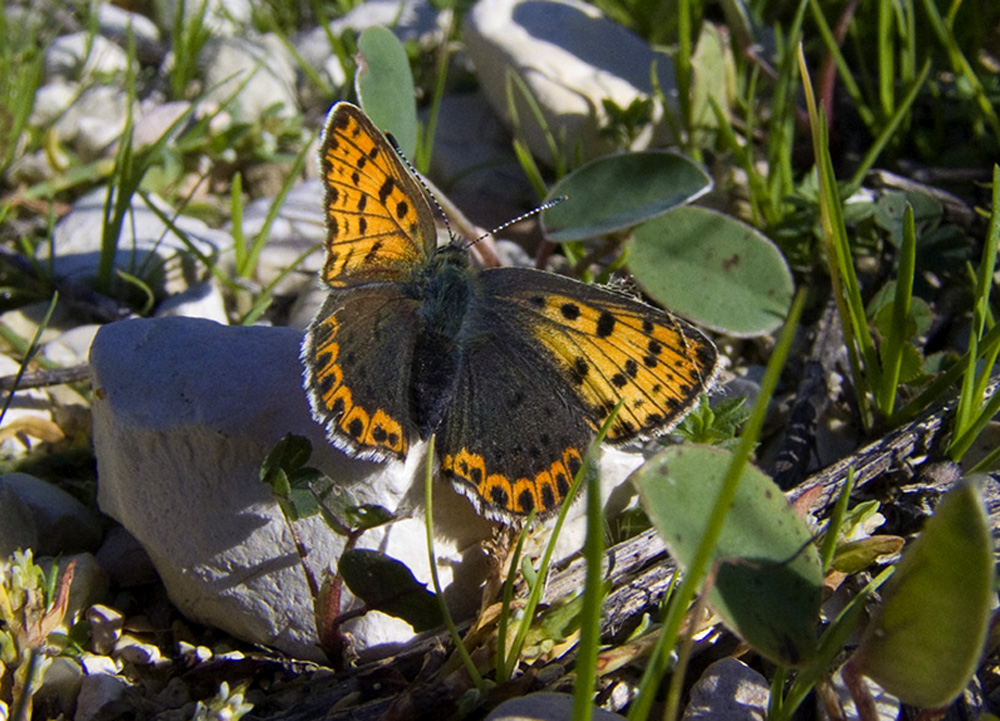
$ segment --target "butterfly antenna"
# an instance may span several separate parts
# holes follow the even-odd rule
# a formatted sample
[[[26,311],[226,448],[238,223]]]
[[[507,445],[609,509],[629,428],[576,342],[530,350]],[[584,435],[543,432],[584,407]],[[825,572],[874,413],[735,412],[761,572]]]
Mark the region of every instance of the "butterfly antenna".
[[[454,234],[451,228],[447,215],[439,203],[435,195],[428,186],[421,175],[403,152],[395,138],[391,133],[386,132],[385,135],[394,149],[397,155],[408,168],[413,176],[424,190],[426,196],[430,201],[442,219],[448,234],[449,238],[454,238]]]
[[[525,219],[535,215],[568,199],[568,195],[561,195],[543,203],[533,209],[507,221],[480,236],[474,240],[468,242],[466,247],[470,247],[489,236],[494,235],[507,228]]]

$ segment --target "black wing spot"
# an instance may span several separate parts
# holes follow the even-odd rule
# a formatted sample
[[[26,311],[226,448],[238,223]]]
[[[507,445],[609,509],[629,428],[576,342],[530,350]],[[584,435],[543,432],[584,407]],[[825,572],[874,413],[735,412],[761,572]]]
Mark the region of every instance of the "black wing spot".
[[[385,206],[388,198],[395,188],[395,182],[393,178],[387,177],[378,191],[379,198],[381,205]]]
[[[574,321],[578,319],[581,313],[580,307],[573,303],[564,303],[560,308],[561,313],[566,320]]]
[[[610,313],[606,311],[599,316],[596,327],[597,336],[604,338],[608,337],[613,333],[616,323],[615,317]]]

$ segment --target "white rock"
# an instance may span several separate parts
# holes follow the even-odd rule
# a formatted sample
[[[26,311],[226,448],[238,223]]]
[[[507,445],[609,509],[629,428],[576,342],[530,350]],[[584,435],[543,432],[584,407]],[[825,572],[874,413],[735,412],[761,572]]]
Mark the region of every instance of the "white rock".
[[[42,128],[53,122],[70,107],[81,91],[80,86],[76,83],[54,80],[38,88],[34,97],[34,101],[28,123],[33,127]]]
[[[252,23],[252,6],[249,0],[208,0],[193,2],[189,0],[183,0],[184,23],[200,20],[211,34],[217,36],[245,33]],[[182,0],[158,0],[154,3],[158,27],[165,32],[173,33],[176,12]]]
[[[68,330],[42,345],[39,351],[40,355],[50,361],[64,367],[76,366],[87,362],[92,342],[100,326],[96,324],[85,324]]]
[[[82,681],[80,692],[77,698],[77,707],[74,721],[90,721],[96,718],[104,707],[121,698],[131,685],[127,679],[122,676],[101,673],[85,676]]]
[[[165,224],[140,195],[131,197],[131,208],[123,223],[115,257],[115,266],[146,281],[159,296],[180,292],[208,273],[202,263],[195,258],[181,238]],[[107,188],[95,189],[75,202],[71,211],[56,225],[52,243],[39,245],[39,258],[47,262],[48,250],[54,246],[58,254],[53,261],[54,272],[63,279],[90,284],[96,276],[100,255],[101,232]],[[200,253],[210,257],[222,250],[232,247],[232,239],[228,234],[210,228],[200,220],[180,215],[154,195],[150,198],[161,211]]]
[[[312,603],[285,523],[267,488],[259,482],[259,464],[282,436],[292,432],[309,438],[315,451],[310,463],[343,484],[358,503],[376,503],[401,512],[409,508],[414,516],[364,534],[360,546],[380,549],[405,564],[425,584],[429,578],[421,510],[422,500],[423,444],[414,445],[406,462],[381,465],[349,459],[328,445],[322,429],[312,420],[302,387],[298,351],[301,333],[287,328],[225,327],[202,320],[171,318],[124,321],[101,328],[90,355],[94,376],[94,442],[98,462],[100,507],[127,528],[148,551],[173,601],[185,615],[253,642],[274,646],[293,656],[318,660]],[[492,525],[477,515],[465,498],[440,483],[436,494],[437,561],[444,585],[459,584],[448,594],[461,617],[478,607],[481,582],[487,566],[480,543],[492,534]],[[413,634],[408,624],[373,613],[346,625],[362,649],[406,640]],[[336,563],[344,542],[313,517],[297,527],[309,554],[307,561],[316,573]],[[620,465],[602,464],[602,478],[617,485],[639,461],[634,455],[608,453]],[[580,535],[566,532],[563,544],[579,549]]]
[[[162,136],[167,133],[180,116],[189,110],[191,104],[185,101],[176,101],[167,103],[143,104],[141,114],[136,120],[133,133],[133,141],[135,148],[139,149],[159,141]],[[182,123],[174,128],[173,133],[175,137],[183,131],[186,126]]]
[[[67,110],[54,122],[53,129],[59,139],[71,146],[85,159],[92,159],[97,157],[120,137],[125,128],[128,98],[124,90],[110,86],[95,85],[84,89]]]
[[[126,663],[140,666],[157,665],[162,659],[159,649],[155,645],[144,643],[126,633],[115,644],[113,656]]]
[[[284,116],[292,115],[299,111],[295,85],[296,78],[294,61],[286,47],[271,33],[256,41],[243,37],[215,37],[206,43],[199,58],[199,63],[204,68],[205,86],[209,88],[208,101],[220,105],[225,104],[241,120],[252,122],[258,121],[275,105],[280,106],[278,113]]]
[[[60,440],[61,430],[54,424],[48,396],[42,389],[19,389],[15,394],[2,420],[0,427],[0,457],[7,458],[20,457],[46,440],[52,441]],[[4,355],[0,355],[0,376],[11,376],[16,374],[21,366],[18,362]]]
[[[114,675],[121,672],[123,668],[122,664],[108,656],[83,653],[80,658],[80,662],[87,675]]]
[[[146,552],[134,537],[121,526],[115,525],[108,532],[96,555],[97,560],[108,573],[113,583],[120,588],[129,588],[150,583],[157,580],[156,570]]]
[[[155,317],[183,317],[200,318],[213,321],[226,326],[229,322],[224,299],[220,289],[214,280],[210,279],[197,284],[182,292],[168,298],[158,306],[155,312]]]
[[[107,2],[101,2],[96,5],[97,19],[99,29],[102,35],[113,38],[123,47],[127,47],[128,37],[130,32],[135,41],[137,54],[140,58],[155,56],[159,51],[159,47],[162,37],[159,29],[152,20],[138,13],[129,11]]]
[[[39,540],[37,528],[29,507],[16,493],[12,488],[0,485],[0,558],[7,558],[16,551],[36,548]]]
[[[899,718],[901,705],[899,699],[885,691],[879,684],[870,678],[862,676],[861,681],[866,688],[875,704],[876,716],[879,721],[893,721]],[[844,718],[852,719],[859,718],[854,698],[848,690],[842,676],[843,666],[831,676],[831,685],[844,713]]]
[[[101,539],[101,524],[96,514],[72,496],[56,486],[25,473],[10,473],[0,475],[0,496],[10,502],[11,496],[16,496],[29,514],[38,533],[38,541],[32,546],[37,556],[56,555],[96,549]]]
[[[317,27],[303,33],[295,40],[295,46],[304,61],[326,77],[332,88],[337,89],[346,86],[347,77],[341,64],[330,45],[329,37],[339,38],[346,31],[359,32],[373,25],[388,28],[403,42],[415,40],[423,46],[436,46],[443,37],[441,15],[427,0],[370,0],[357,5],[342,17],[330,22],[327,27]]]
[[[497,114],[510,124],[507,91],[510,71],[517,75],[537,102],[554,137],[572,139],[573,147],[562,150],[564,157],[572,158],[578,144],[585,161],[616,149],[614,144],[600,135],[600,128],[607,123],[602,101],[608,98],[624,109],[637,98],[654,96],[650,73],[655,62],[661,89],[673,105],[676,92],[671,61],[626,28],[602,15],[595,7],[577,0],[480,0],[467,15],[462,29],[466,48],[476,67],[481,86]],[[552,164],[552,155],[541,128],[535,120],[531,108],[515,86],[514,93],[520,125],[532,152],[545,163]],[[655,132],[642,132],[633,144],[632,150],[670,142],[671,136],[661,107],[654,110]]]
[[[724,658],[711,664],[704,672],[692,689],[690,700],[681,721],[701,721],[710,719],[714,721],[764,721],[767,716],[770,688],[768,682],[761,674],[735,658]]]
[[[77,660],[67,657],[52,657],[45,660],[40,686],[33,692],[33,701],[35,708],[58,709],[62,710],[73,708],[80,690],[84,676],[83,670]]]
[[[50,305],[49,301],[34,302],[0,314],[0,323],[27,342],[33,338],[46,316]],[[74,327],[73,319],[68,312],[64,303],[57,304],[39,338],[39,342],[44,345],[56,339],[64,332]],[[0,369],[0,375],[6,375],[11,373],[5,362]]]
[[[312,180],[298,184],[289,191],[269,230],[266,243],[259,256],[257,265],[252,276],[253,280],[262,285],[267,285],[294,263],[298,263],[296,272],[288,275],[275,289],[279,294],[297,291],[308,281],[312,281],[323,264],[324,257],[322,247],[326,232],[323,215],[323,188],[319,180]],[[249,240],[260,233],[275,198],[261,198],[245,206],[243,218],[243,234]],[[310,249],[314,252],[303,257]]]
[[[483,95],[477,92],[459,95],[446,95],[441,102],[431,162],[430,175],[442,186],[449,187],[448,198],[471,216],[478,218],[477,206],[488,205],[493,211],[493,216],[487,220],[497,225],[519,214],[539,201],[511,149],[510,137]]]
[[[124,73],[128,67],[128,58],[124,50],[104,37],[83,31],[57,37],[46,49],[44,61],[46,75],[50,78],[59,78],[84,82],[91,82],[98,76],[115,76]]]
[[[121,637],[124,623],[124,615],[116,609],[100,604],[93,604],[86,612],[86,619],[90,626],[90,633],[92,650],[95,654],[104,655],[110,654]]]
[[[500,704],[486,717],[486,721],[572,721],[573,717],[574,698],[571,694],[547,692],[539,692],[511,699]],[[624,717],[598,707],[592,710],[592,718],[596,721],[613,721],[623,719]]]

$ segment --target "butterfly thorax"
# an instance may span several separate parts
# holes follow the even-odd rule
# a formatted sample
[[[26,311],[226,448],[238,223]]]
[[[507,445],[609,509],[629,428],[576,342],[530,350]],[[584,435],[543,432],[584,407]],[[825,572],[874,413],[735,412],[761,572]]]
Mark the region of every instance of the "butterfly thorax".
[[[447,412],[454,395],[461,355],[460,339],[473,290],[467,250],[455,244],[449,244],[436,250],[426,265],[419,271],[411,288],[420,303],[417,313],[419,328],[413,355],[411,402],[413,414],[421,437],[426,438],[440,425]]]

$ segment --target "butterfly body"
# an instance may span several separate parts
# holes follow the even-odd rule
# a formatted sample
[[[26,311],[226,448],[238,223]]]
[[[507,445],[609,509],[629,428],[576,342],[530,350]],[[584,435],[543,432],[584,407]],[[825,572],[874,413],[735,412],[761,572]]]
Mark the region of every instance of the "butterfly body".
[[[716,349],[701,332],[669,314],[622,295],[547,272],[519,268],[473,269],[466,246],[456,239],[439,248],[432,213],[424,192],[371,121],[355,106],[339,102],[331,112],[321,152],[328,222],[327,259],[322,276],[330,293],[306,333],[302,349],[306,387],[314,413],[334,445],[361,459],[405,459],[411,439],[436,433],[441,472],[487,516],[510,522],[533,510],[553,512],[565,498],[586,447],[620,398],[625,402],[607,437],[614,443],[651,436],[673,427],[713,380],[717,361]]]

